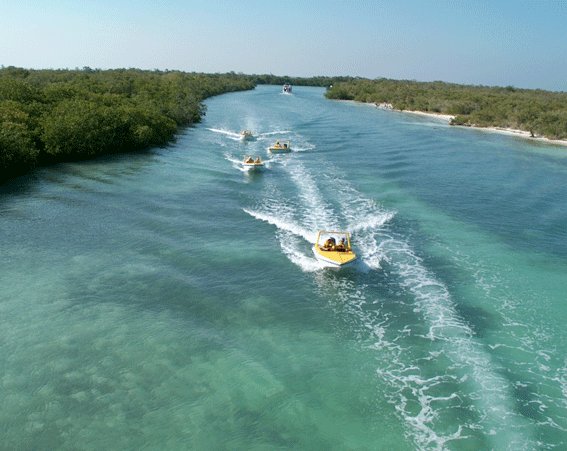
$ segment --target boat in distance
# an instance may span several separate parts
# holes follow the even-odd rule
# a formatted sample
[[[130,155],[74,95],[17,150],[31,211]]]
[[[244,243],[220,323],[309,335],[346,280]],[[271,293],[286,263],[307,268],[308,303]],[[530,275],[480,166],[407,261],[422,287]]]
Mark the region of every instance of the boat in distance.
[[[285,83],[283,86],[282,91],[283,93],[290,94],[292,93],[292,87],[289,83]]]
[[[345,231],[331,231],[319,230],[317,237],[312,249],[316,259],[328,266],[339,268],[350,264],[356,260],[357,256],[352,249],[350,237],[350,233]]]
[[[253,134],[252,131],[248,130],[244,130],[240,132],[240,136],[241,140],[249,140],[253,138]]]
[[[268,148],[269,151],[273,153],[281,153],[290,152],[291,150],[290,142],[288,141],[281,143],[279,142],[281,141],[276,141],[273,145]]]
[[[255,159],[250,156],[246,156],[243,162],[242,161],[243,166],[252,169],[259,170],[257,169],[261,169],[264,167],[264,163],[260,158],[259,156],[255,158]]]

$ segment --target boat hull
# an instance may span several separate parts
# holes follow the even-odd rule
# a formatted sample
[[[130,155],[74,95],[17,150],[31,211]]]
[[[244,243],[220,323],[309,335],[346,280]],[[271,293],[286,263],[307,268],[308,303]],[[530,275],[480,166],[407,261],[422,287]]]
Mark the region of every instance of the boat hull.
[[[319,261],[324,263],[329,266],[338,268],[346,266],[356,261],[357,257],[355,253],[351,251],[325,251],[321,249],[318,245],[314,245],[312,249],[315,256]]]
[[[243,166],[251,170],[260,170],[264,168],[264,163],[243,163]]]
[[[254,137],[251,131],[242,131],[240,134],[240,139],[244,141],[248,140],[252,140]]]

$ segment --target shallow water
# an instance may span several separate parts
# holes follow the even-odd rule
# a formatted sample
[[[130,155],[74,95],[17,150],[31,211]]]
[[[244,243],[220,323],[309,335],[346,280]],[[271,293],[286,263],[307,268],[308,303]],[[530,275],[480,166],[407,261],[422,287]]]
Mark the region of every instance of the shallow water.
[[[511,137],[452,127],[432,119],[375,109],[366,105],[325,100],[321,88],[294,87],[294,95],[282,95],[278,86],[260,86],[256,90],[210,98],[204,123],[186,131],[168,148],[42,169],[5,185],[0,192],[0,247],[2,254],[0,307],[1,449],[492,449],[559,449],[567,447],[567,306],[567,150]],[[340,271],[321,269],[309,246],[319,228],[349,228],[361,259],[356,266]],[[268,160],[263,173],[245,172],[238,163],[248,154]],[[270,156],[265,149],[277,139],[291,141],[294,153]],[[237,138],[241,129],[252,129],[257,138],[243,143]]]

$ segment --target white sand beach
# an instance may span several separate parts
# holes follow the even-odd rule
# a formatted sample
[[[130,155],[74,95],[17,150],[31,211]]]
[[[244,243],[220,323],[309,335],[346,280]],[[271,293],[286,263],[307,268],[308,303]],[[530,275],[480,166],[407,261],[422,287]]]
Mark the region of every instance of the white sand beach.
[[[526,131],[508,128],[498,127],[484,127],[472,126],[474,129],[514,136],[540,142],[557,145],[567,146],[567,140],[554,140],[539,136],[532,137],[530,133]],[[448,124],[455,116],[443,114],[418,111],[400,110],[396,110],[381,105],[377,105],[378,108],[412,114],[437,118],[446,121]],[[467,126],[459,126],[457,127],[471,128]]]

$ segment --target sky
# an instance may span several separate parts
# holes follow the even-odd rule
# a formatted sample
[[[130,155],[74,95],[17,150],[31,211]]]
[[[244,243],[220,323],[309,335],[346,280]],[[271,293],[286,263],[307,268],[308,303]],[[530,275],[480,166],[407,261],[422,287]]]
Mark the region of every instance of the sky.
[[[466,84],[567,91],[567,0],[186,0],[0,0],[0,65],[37,69],[71,69],[87,67],[95,69],[132,68],[214,73],[275,74],[301,77],[341,75],[426,81],[441,81]]]

